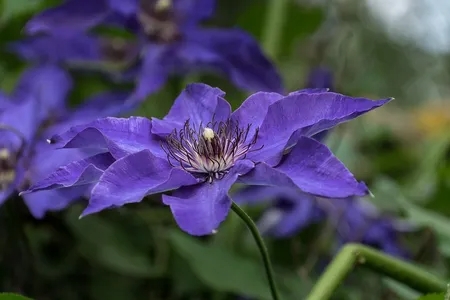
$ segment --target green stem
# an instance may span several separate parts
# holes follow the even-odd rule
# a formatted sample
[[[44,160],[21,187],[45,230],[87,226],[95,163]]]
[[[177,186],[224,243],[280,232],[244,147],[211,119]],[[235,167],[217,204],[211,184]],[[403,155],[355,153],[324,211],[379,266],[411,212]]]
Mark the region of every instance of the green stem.
[[[357,265],[361,265],[383,275],[390,277],[411,287],[423,293],[428,293],[441,292],[445,291],[447,285],[444,281],[432,274],[412,264],[390,256],[369,247],[357,244],[346,244],[341,250],[320,278],[306,300],[325,300],[330,298],[335,290],[342,282],[350,271]]]
[[[263,34],[262,44],[266,52],[272,59],[276,59],[282,38],[282,32],[286,17],[286,12],[289,4],[288,0],[270,0],[267,9],[267,13],[265,21],[266,25]]]
[[[261,253],[269,283],[270,288],[273,300],[280,300],[275,281],[274,274],[270,259],[267,248],[255,224],[251,218],[247,215],[245,211],[241,208],[233,201],[231,207],[234,212],[243,220],[251,232],[254,238]]]

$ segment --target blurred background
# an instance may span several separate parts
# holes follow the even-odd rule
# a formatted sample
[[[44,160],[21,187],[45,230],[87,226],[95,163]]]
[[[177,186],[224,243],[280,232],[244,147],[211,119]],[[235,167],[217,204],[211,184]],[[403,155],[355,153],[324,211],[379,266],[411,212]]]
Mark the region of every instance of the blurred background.
[[[269,54],[282,76],[287,90],[292,91],[311,86],[311,80],[324,80],[323,85],[339,93],[375,99],[395,97],[392,103],[330,131],[324,141],[356,176],[367,183],[374,196],[338,204],[328,199],[305,199],[299,204],[282,193],[255,205],[246,202],[246,190],[241,190],[242,205],[257,222],[265,237],[284,299],[303,299],[343,243],[352,241],[365,243],[406,260],[412,261],[445,278],[449,278],[450,252],[450,2],[445,0],[289,0],[279,22],[282,29],[272,42],[278,46]],[[232,213],[215,235],[201,238],[187,236],[178,229],[168,208],[156,196],[139,203],[77,219],[86,202],[79,201],[62,211],[49,213],[41,220],[34,219],[20,201],[7,201],[0,208],[0,291],[19,292],[36,299],[108,299],[112,300],[155,299],[271,299],[258,250],[245,225]],[[24,37],[23,26],[33,15],[60,2],[51,0],[0,0],[0,90],[10,94],[28,63],[6,49],[9,43]],[[267,26],[272,15],[274,2],[249,0],[232,1],[218,0],[215,15],[205,25],[221,27],[239,27],[249,32],[267,48]],[[355,269],[332,299],[417,299],[418,293],[396,282],[364,269]],[[227,91],[227,98],[235,109],[245,98],[247,93],[235,87],[225,78],[195,73],[185,78],[173,78],[159,91],[151,95],[133,115],[163,117],[185,83],[199,80]],[[126,91],[130,86],[105,79],[101,74],[70,70],[76,82],[68,100],[76,105],[95,92],[119,87]],[[273,224],[293,211],[300,215],[294,217],[305,221],[289,231],[278,232]],[[303,206],[295,211],[294,205]]]

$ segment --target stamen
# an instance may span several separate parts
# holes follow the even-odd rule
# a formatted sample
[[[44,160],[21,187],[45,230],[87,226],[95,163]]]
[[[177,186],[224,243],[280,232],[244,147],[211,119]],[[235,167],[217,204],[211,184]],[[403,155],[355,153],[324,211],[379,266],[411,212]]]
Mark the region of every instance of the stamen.
[[[185,122],[184,126],[180,131],[175,130],[168,136],[162,146],[167,155],[168,160],[171,165],[175,167],[180,167],[185,170],[204,178],[204,180],[211,183],[215,180],[220,180],[227,174],[229,169],[234,165],[237,160],[244,159],[247,153],[251,151],[251,147],[255,144],[257,139],[258,129],[256,129],[253,137],[248,141],[247,139],[251,125],[241,128],[238,123],[230,119],[224,122],[211,122],[204,126],[200,124],[199,128],[191,127],[189,120]]]

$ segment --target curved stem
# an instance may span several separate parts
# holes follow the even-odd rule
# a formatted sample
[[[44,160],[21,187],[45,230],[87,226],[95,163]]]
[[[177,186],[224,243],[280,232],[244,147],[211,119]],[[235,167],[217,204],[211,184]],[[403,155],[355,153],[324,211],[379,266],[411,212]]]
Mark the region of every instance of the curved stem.
[[[405,284],[423,293],[445,292],[447,286],[446,282],[432,274],[412,264],[390,256],[369,247],[357,244],[348,244],[343,247],[335,258],[322,275],[308,296],[307,300],[324,300],[329,299],[348,274],[355,266],[360,265],[372,270],[378,273],[389,277]]]
[[[251,218],[247,215],[245,211],[241,208],[233,201],[231,208],[246,224],[248,228],[251,232],[254,238],[261,253],[269,283],[272,296],[273,300],[279,300],[280,298],[277,289],[274,277],[274,274],[270,259],[267,248],[255,224]]]
[[[267,13],[265,21],[266,25],[263,34],[262,43],[265,50],[270,57],[275,60],[278,53],[279,46],[281,42],[282,38],[282,34],[284,23],[285,23],[287,7],[289,3],[288,0],[270,0],[267,9]]]

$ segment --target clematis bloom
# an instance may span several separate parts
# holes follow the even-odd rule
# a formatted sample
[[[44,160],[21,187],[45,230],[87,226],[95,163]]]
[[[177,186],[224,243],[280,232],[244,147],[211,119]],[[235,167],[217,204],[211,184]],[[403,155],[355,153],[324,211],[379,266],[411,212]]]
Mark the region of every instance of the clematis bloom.
[[[130,97],[130,101],[140,101],[163,86],[171,74],[183,74],[201,71],[209,71],[226,76],[239,88],[252,91],[264,91],[283,92],[282,81],[275,67],[263,53],[257,41],[249,34],[239,29],[201,28],[200,22],[211,17],[215,7],[215,0],[122,0],[118,1],[96,0],[67,0],[62,4],[38,14],[25,26],[28,34],[47,33],[46,37],[34,37],[13,46],[16,52],[26,58],[49,57],[48,53],[55,53],[51,46],[63,42],[67,45],[77,46],[77,51],[73,51],[74,47],[63,47],[61,53],[54,54],[50,59],[74,60],[78,62],[84,58],[88,61],[107,61],[127,67],[118,79],[137,81],[135,93]],[[115,39],[96,38],[86,31],[98,25],[110,25],[122,28],[135,34],[136,39]]]
[[[163,202],[170,207],[176,221],[181,228],[192,235],[204,235],[212,233],[226,217],[230,208],[231,200],[228,191],[234,183],[288,187],[302,190],[306,193],[327,197],[343,198],[356,195],[361,196],[368,194],[366,184],[357,181],[350,172],[330,151],[326,146],[315,140],[311,136],[387,103],[390,99],[374,101],[362,98],[354,98],[318,89],[301,90],[285,96],[277,93],[259,92],[248,97],[236,111],[232,112],[229,103],[224,99],[225,93],[219,89],[203,84],[190,84],[177,98],[169,112],[163,119],[135,117],[125,118],[105,118],[74,127],[51,138],[50,142],[57,147],[109,151],[116,161],[104,171],[92,190],[89,203],[82,215],[95,213],[108,208],[141,201],[146,195],[170,191],[162,196]],[[83,184],[95,168],[95,164],[81,160],[61,167],[47,178],[31,187],[28,192],[71,187]]]
[[[41,65],[29,69],[24,72],[12,94],[1,96],[0,107],[0,205],[19,192],[25,190],[39,180],[47,176],[62,164],[68,163],[73,160],[88,157],[104,169],[112,163],[113,159],[109,153],[103,154],[99,152],[83,151],[76,149],[65,149],[61,151],[57,151],[45,142],[44,136],[48,136],[77,124],[87,122],[101,116],[118,114],[134,108],[124,103],[128,95],[124,94],[107,92],[98,94],[89,99],[83,104],[74,109],[68,107],[66,101],[67,95],[72,87],[72,82],[67,73],[55,66],[49,65]],[[73,201],[88,193],[88,185],[59,190],[45,191],[23,195],[23,199],[34,217],[41,218],[48,210],[59,210],[64,208]]]

